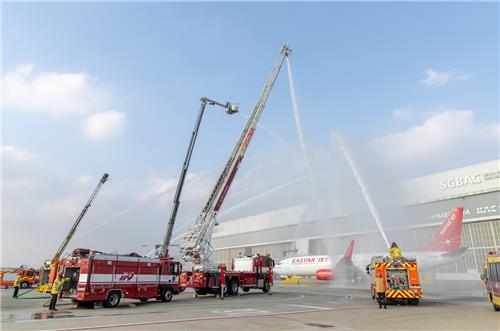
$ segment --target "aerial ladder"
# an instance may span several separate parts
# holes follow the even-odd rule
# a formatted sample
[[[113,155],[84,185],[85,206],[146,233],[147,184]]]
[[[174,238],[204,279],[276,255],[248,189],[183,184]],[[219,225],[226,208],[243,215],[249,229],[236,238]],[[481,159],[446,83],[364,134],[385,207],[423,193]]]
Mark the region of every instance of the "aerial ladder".
[[[193,264],[193,271],[200,271],[217,270],[218,267],[215,262],[211,240],[212,234],[216,221],[216,217],[222,205],[246,152],[266,103],[285,58],[289,55],[291,51],[287,45],[283,45],[270,75],[267,80],[260,96],[245,126],[237,143],[215,185],[212,190],[208,200],[193,225],[189,228],[180,245],[182,259]]]
[[[174,200],[164,236],[159,251],[158,256],[165,259],[169,257],[169,248],[174,227],[179,206],[180,206],[180,199],[191,158],[194,148],[205,109],[207,105],[216,105],[225,108],[226,113],[231,115],[239,111],[237,104],[227,102],[224,104],[210,99],[204,96],[200,99],[200,107],[190,141],[176,189],[174,196]]]
[[[50,292],[54,281],[56,279],[59,267],[59,260],[70,241],[75,233],[77,228],[82,220],[95,199],[97,195],[104,183],[108,180],[109,174],[105,173],[102,177],[82,210],[76,220],[72,226],[54,255],[51,260],[46,262],[40,269],[40,284],[37,291],[44,292]]]

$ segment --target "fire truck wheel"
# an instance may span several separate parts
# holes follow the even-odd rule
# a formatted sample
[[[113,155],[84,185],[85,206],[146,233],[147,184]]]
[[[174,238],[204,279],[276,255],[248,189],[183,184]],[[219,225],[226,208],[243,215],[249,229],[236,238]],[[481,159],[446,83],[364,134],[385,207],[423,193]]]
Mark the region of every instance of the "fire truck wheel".
[[[22,283],[21,281],[20,288],[21,288],[25,289],[29,287],[29,283],[24,281]]]
[[[172,289],[168,288],[163,288],[161,292],[161,298],[162,302],[170,302],[172,300],[173,294]]]
[[[140,298],[140,301],[143,302],[147,302],[148,300],[148,298]]]
[[[270,284],[268,280],[267,279],[264,281],[264,285],[262,289],[262,290],[264,293],[268,293],[270,290]]]
[[[107,299],[103,302],[103,307],[106,308],[116,308],[119,304],[121,299],[121,295],[120,292],[110,292],[108,295]]]
[[[232,295],[236,295],[238,294],[239,286],[239,282],[237,278],[233,278],[230,282],[229,287],[229,294]]]
[[[244,291],[245,293],[250,291],[250,288],[246,287],[244,287],[243,289],[243,293]]]
[[[408,304],[411,305],[418,305],[419,303],[419,299],[417,298],[413,298],[415,299],[408,299]]]
[[[493,307],[495,311],[500,311],[500,306],[499,306],[494,303],[492,303]]]

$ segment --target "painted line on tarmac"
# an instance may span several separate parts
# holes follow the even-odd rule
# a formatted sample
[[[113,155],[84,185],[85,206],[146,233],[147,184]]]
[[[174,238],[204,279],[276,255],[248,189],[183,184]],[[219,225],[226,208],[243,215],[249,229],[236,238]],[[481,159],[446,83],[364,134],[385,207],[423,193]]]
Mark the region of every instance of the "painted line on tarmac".
[[[185,319],[178,319],[157,321],[145,322],[114,324],[100,325],[92,326],[74,327],[55,329],[47,329],[44,331],[64,331],[87,330],[103,329],[125,327],[131,327],[151,325],[166,324],[203,321],[218,320],[233,319],[250,318],[272,316],[277,316],[308,313],[316,313],[322,311],[352,310],[358,309],[377,308],[373,305],[366,306],[335,308],[325,308],[321,310],[314,309],[290,311],[271,313],[256,314],[248,315],[226,316],[205,317]]]
[[[292,304],[288,304],[290,305],[285,305],[288,306],[302,308],[309,308],[321,310],[330,310],[330,308],[324,307],[315,306],[309,305],[304,305]]]
[[[254,314],[267,314],[271,313],[270,311],[260,310],[255,309],[251,308],[245,308],[241,309],[234,309],[218,310],[214,310],[210,311],[210,313],[217,314],[222,314],[230,316]]]

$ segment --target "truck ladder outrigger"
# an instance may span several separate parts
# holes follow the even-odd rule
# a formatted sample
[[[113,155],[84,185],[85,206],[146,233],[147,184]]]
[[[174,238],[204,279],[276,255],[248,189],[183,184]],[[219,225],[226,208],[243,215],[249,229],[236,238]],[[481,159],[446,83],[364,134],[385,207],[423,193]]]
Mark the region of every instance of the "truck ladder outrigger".
[[[180,246],[182,258],[184,261],[193,263],[193,270],[204,270],[217,269],[213,254],[213,249],[211,245],[212,232],[215,224],[217,214],[220,209],[244,156],[255,130],[260,117],[264,109],[265,104],[274,84],[285,58],[289,55],[291,51],[287,45],[284,45],[270,75],[238,141],[215,185],[212,190],[207,202],[194,223],[189,229],[182,241]]]

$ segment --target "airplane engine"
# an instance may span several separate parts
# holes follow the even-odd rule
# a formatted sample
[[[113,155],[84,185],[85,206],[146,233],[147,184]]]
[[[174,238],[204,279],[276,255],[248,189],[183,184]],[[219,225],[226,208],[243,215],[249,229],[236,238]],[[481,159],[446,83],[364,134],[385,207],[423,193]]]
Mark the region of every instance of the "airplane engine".
[[[331,280],[335,278],[335,274],[333,270],[327,269],[320,269],[316,271],[316,279],[319,280]]]

